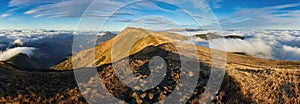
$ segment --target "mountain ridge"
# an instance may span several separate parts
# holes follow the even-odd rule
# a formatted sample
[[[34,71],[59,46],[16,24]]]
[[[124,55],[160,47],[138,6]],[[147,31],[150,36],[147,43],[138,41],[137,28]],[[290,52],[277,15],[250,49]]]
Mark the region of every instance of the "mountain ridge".
[[[91,67],[94,65],[91,65],[97,61],[96,66],[102,66],[100,65],[111,63],[111,56],[112,48],[113,46],[115,50],[116,49],[113,54],[116,60],[119,60],[129,55],[136,53],[146,47],[151,45],[156,46],[160,44],[171,42],[175,42],[178,40],[183,40],[187,39],[187,37],[172,33],[160,32],[152,32],[148,30],[140,28],[127,27],[124,31],[120,32],[117,36],[93,48],[85,50],[82,51],[76,54],[72,57],[74,59],[74,63],[78,63],[79,66],[74,68],[87,67]],[[52,67],[52,69],[57,70],[69,70],[73,69],[73,66],[71,64],[72,59],[70,57],[69,59],[57,65]],[[129,53],[123,53],[117,49],[124,49],[125,48],[130,49]],[[95,49],[95,53],[96,55],[95,60],[89,60],[93,57],[89,54],[93,53],[93,49]],[[75,60],[82,60],[81,58],[85,59],[85,61],[78,62]],[[132,47],[125,45],[129,43],[132,43]],[[104,61],[99,61],[99,60],[103,60]],[[85,57],[89,57],[87,58],[83,58]],[[178,39],[176,40],[173,39]]]
[[[57,65],[52,67],[55,70],[73,70],[72,61],[72,57],[74,64],[80,64],[74,68],[89,67],[95,67],[91,64],[96,62],[96,68],[102,65],[112,63],[111,60],[112,47],[115,49],[113,53],[115,61],[119,60],[123,58],[131,55],[137,53],[143,49],[149,46],[156,46],[167,43],[172,43],[179,47],[184,48],[184,50],[189,50],[188,46],[189,47],[196,47],[198,51],[199,57],[203,57],[201,54],[205,53],[209,57],[211,57],[211,49],[205,47],[199,46],[195,46],[187,44],[180,42],[190,38],[185,36],[179,35],[175,33],[161,32],[153,32],[145,29],[139,28],[127,27],[124,31],[120,32],[117,36],[93,48],[81,51],[65,61]],[[224,60],[232,62],[237,61],[237,58],[241,62],[256,64],[260,64],[265,63],[263,66],[274,65],[278,67],[282,63],[295,65],[299,63],[297,62],[286,61],[280,60],[270,60],[257,58],[250,56],[241,55],[235,54],[228,52],[222,52],[226,54],[227,58]],[[122,53],[122,48],[130,49],[129,53]],[[95,60],[91,60],[93,51],[95,52]],[[125,45],[131,42],[133,43],[132,47]],[[202,61],[210,64],[209,59],[204,60]],[[196,55],[196,53],[185,54],[188,55]],[[130,41],[136,39],[140,40],[134,41]],[[174,51],[173,49],[168,51]],[[250,61],[255,60],[257,61]],[[114,48],[113,46],[114,43]],[[216,51],[218,50],[213,50]]]
[[[7,82],[0,83],[4,88],[0,89],[0,102],[11,102],[18,101],[36,103],[87,103],[87,101],[96,103],[100,99],[111,99],[100,95],[106,92],[98,89],[100,86],[95,85],[100,76],[101,81],[110,94],[119,99],[128,103],[135,103],[140,104],[144,102],[154,103],[162,100],[168,97],[174,90],[179,90],[174,87],[179,86],[178,82],[181,76],[188,76],[199,75],[197,85],[192,94],[188,96],[187,103],[192,104],[197,103],[201,99],[201,95],[206,88],[210,77],[211,67],[217,67],[212,65],[212,54],[224,53],[227,58],[215,57],[216,60],[224,61],[225,70],[225,75],[219,91],[217,92],[216,97],[212,97],[212,103],[262,103],[300,103],[300,83],[300,62],[296,62],[275,60],[269,60],[215,50],[204,47],[181,43],[179,39],[185,39],[173,34],[158,32],[153,32],[146,30],[134,28],[128,28],[117,36],[93,48],[81,51],[73,56],[74,62],[80,63],[81,67],[75,68],[84,77],[88,77],[82,82],[75,82],[74,71],[48,72],[36,72],[18,71],[18,68],[10,64],[5,64],[5,62],[0,62],[0,69],[4,72],[0,74],[0,79]],[[123,73],[125,74],[132,70],[136,77],[141,79],[149,76],[150,70],[149,65],[153,56],[159,56],[165,60],[167,69],[164,77],[158,85],[148,90],[139,90],[138,87],[145,85],[142,83],[131,88],[122,82],[132,81],[131,79],[127,80],[122,80],[115,75],[116,73],[114,69],[113,64],[121,68],[128,63],[127,59],[129,59],[130,70]],[[181,69],[181,55],[185,59],[198,58],[200,67],[199,73],[184,73]],[[73,70],[72,59],[68,59],[55,67],[59,70]],[[88,65],[94,62],[96,63],[97,72],[90,77],[84,76],[89,72]],[[31,86],[25,91],[19,89],[23,86]],[[96,55],[96,60],[91,60],[92,56],[94,51]],[[112,52],[116,56],[114,61],[111,61]],[[192,68],[193,60],[186,63]],[[133,47],[126,46],[129,42],[133,43]],[[149,83],[154,83],[158,80],[150,80]],[[191,85],[193,81],[188,81],[187,85]],[[139,40],[132,42],[131,38]],[[191,49],[195,46],[196,52]],[[113,51],[112,47],[117,49]],[[130,50],[125,49],[130,47]]]

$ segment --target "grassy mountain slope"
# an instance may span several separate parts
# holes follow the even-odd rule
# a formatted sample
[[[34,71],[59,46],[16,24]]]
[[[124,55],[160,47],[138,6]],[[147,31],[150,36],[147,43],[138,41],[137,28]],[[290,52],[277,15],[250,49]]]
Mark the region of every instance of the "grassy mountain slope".
[[[183,40],[187,39],[187,37],[176,34],[163,32],[152,32],[144,29],[138,28],[133,28],[129,27],[120,33],[115,37],[99,45],[94,48],[82,51],[73,56],[74,64],[76,64],[75,68],[87,67],[91,67],[95,62],[96,66],[100,66],[106,64],[111,63],[111,59],[112,47],[114,48],[113,52],[113,56],[114,54],[116,60],[122,59],[123,58],[129,55],[135,54],[136,53],[148,46],[156,46],[164,43],[175,42],[178,40]],[[52,68],[56,70],[69,70],[73,69],[72,63],[72,59],[70,57],[69,59],[53,67]],[[123,49],[130,49],[129,53],[127,53],[123,51],[127,51]],[[131,47],[130,44],[134,44]],[[95,56],[92,56],[94,52]]]
[[[0,84],[5,87],[1,88],[0,91],[6,92],[0,96],[0,102],[12,102],[16,101],[39,102],[44,103],[48,102],[73,103],[88,103],[84,100],[82,95],[87,95],[86,99],[93,102],[97,103],[97,99],[109,99],[98,94],[104,91],[98,89],[99,86],[95,86],[96,78],[100,78],[108,91],[116,97],[128,103],[143,103],[148,102],[153,103],[168,97],[169,94],[178,89],[175,88],[179,80],[181,71],[180,54],[178,50],[184,50],[184,58],[189,59],[194,57],[198,57],[201,67],[199,74],[197,86],[192,94],[189,98],[188,103],[198,103],[200,96],[206,88],[207,81],[210,77],[211,57],[211,49],[199,46],[196,47],[198,52],[191,51],[191,45],[178,42],[178,40],[185,40],[186,37],[174,34],[161,32],[152,32],[147,30],[135,28],[127,28],[117,36],[95,47],[95,60],[91,60],[93,52],[92,49],[84,50],[76,54],[72,59],[77,60],[79,70],[86,71],[79,68],[92,66],[92,62],[96,63],[99,75],[94,72],[95,76],[86,79],[85,83],[80,83],[77,85],[90,90],[79,91],[76,85],[72,71],[52,72],[31,72],[17,71],[18,69],[10,65],[4,67],[0,64],[0,70],[5,73],[1,75],[0,80],[11,79]],[[263,59],[242,55],[225,52],[226,58],[224,59],[216,57],[220,60],[226,61],[225,66],[226,66],[224,79],[220,89],[213,101],[215,103],[300,103],[300,62],[295,62]],[[141,40],[136,41],[129,52],[129,64],[133,73],[139,78],[144,78],[150,75],[148,66],[150,61],[153,56],[161,56],[166,62],[167,71],[161,83],[153,88],[146,90],[138,90],[139,86],[143,86],[143,82],[138,86],[130,87],[123,83],[115,74],[110,59],[111,55],[112,45],[116,42],[114,48],[117,49],[113,52],[117,60],[113,63],[122,66],[128,64],[125,57],[128,53],[124,52],[131,39],[137,39],[141,38]],[[71,59],[69,59],[52,68],[59,70],[73,70]],[[185,76],[195,75],[196,73],[181,74]],[[18,86],[30,86],[26,89],[18,88]],[[156,80],[150,80],[150,84],[158,81]],[[14,69],[14,71],[8,71],[9,68]],[[190,61],[188,64],[194,63]]]
[[[299,102],[299,94],[300,62],[295,62],[275,60],[269,60],[231,53],[226,52],[226,74],[220,91],[218,94],[218,98],[215,99],[215,102],[233,102],[256,103],[262,102],[269,103],[276,103],[291,102],[295,103]],[[170,70],[174,70],[180,66],[180,60],[178,57],[179,54],[177,48],[184,50],[185,57],[190,58],[193,56],[199,57],[200,64],[207,67],[202,67],[201,77],[199,79],[197,88],[198,90],[192,98],[188,102],[195,102],[200,99],[197,98],[203,91],[205,84],[199,83],[208,79],[211,62],[211,49],[199,46],[197,46],[198,53],[193,53],[191,50],[192,45],[185,44],[175,41],[178,40],[183,40],[186,38],[179,35],[161,32],[153,32],[142,29],[132,28],[127,28],[116,37],[100,45],[95,48],[96,58],[96,64],[100,69],[100,77],[107,81],[106,84],[113,85],[108,89],[123,89],[128,92],[110,92],[119,97],[121,93],[125,93],[128,95],[132,95],[132,97],[120,98],[128,102],[134,103],[145,101],[149,101],[148,94],[145,98],[143,94],[149,92],[137,93],[132,89],[127,87],[114,76],[110,58],[112,43],[117,40],[116,46],[114,48],[121,51],[115,51],[114,54],[122,61],[117,61],[123,65],[127,64],[121,60],[128,54],[120,50],[126,46],[126,42],[130,42],[131,38],[136,38],[143,37],[142,40],[136,42],[130,50],[130,64],[133,69],[131,71],[138,72],[140,66],[147,65],[152,55],[162,55],[168,53],[171,55],[165,56],[166,60],[169,60]],[[54,67],[56,69],[65,69],[69,70],[72,69],[71,64],[71,59],[70,59]],[[92,50],[85,50],[78,54],[81,58],[80,64],[84,61],[90,58],[88,53]],[[162,94],[156,91],[154,99],[158,100]],[[83,64],[79,67],[88,67],[90,62]],[[129,99],[135,99],[135,102],[133,102]],[[172,81],[173,80],[167,80],[167,82]],[[76,61],[78,56],[75,56]],[[168,43],[173,42],[172,45]],[[224,60],[223,58],[218,60]]]

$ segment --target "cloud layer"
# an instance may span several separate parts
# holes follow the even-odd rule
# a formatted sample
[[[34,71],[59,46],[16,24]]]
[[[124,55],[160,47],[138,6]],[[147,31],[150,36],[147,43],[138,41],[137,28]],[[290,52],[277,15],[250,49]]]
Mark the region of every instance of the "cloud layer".
[[[32,52],[36,49],[32,47],[17,47],[15,48],[9,49],[5,51],[1,52],[0,53],[0,61],[6,61],[15,56],[19,54],[24,54],[30,57],[31,56],[35,53]]]
[[[202,39],[196,38],[192,38],[190,42],[194,42],[198,45],[209,47],[214,46],[214,48],[218,49],[218,45],[224,47],[225,45],[225,50],[229,52],[236,52],[245,53],[249,55],[261,58],[269,59],[288,60],[295,60],[299,61],[300,59],[300,31],[294,30],[284,30],[286,31],[280,30],[236,30],[234,31],[221,31],[223,32],[215,31],[200,31],[196,32],[178,33],[181,34],[187,35],[189,36],[197,34],[200,34],[212,32],[218,32],[218,34],[221,34],[225,36],[230,35],[235,35],[244,36],[245,38],[244,40],[236,39],[226,39],[222,40],[218,39],[215,39],[208,41]]]

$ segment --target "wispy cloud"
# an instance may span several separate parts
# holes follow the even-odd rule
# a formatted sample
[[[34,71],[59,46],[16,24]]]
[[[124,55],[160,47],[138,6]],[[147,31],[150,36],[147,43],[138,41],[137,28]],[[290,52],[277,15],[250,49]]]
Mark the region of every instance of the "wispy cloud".
[[[176,10],[171,10],[167,8],[163,8],[159,6],[153,1],[142,1],[136,2],[134,5],[128,4],[126,4],[131,2],[120,1],[104,0],[68,0],[64,1],[60,0],[42,0],[44,1],[36,0],[12,0],[9,4],[10,7],[17,7],[19,8],[31,6],[37,6],[29,10],[24,12],[24,14],[31,15],[35,17],[57,17],[55,18],[62,17],[80,17],[85,11],[89,6],[91,3],[98,6],[92,7],[94,8],[89,8],[90,10],[88,14],[92,17],[95,16],[106,16],[110,14],[116,10],[122,8],[122,7],[128,5],[127,9],[131,9],[127,11],[126,10],[127,14],[118,13],[114,13],[114,15],[132,15],[135,13],[143,13],[138,11],[147,10],[155,10],[167,12],[172,13],[176,13]],[[173,2],[176,4],[180,4],[188,2],[193,2],[194,7],[197,8],[205,8],[207,7],[207,3],[218,2],[221,0],[199,0],[201,1],[195,0],[182,1],[178,0],[167,0],[165,1],[169,3]],[[218,3],[214,3],[212,4],[216,4]]]
[[[205,16],[201,15],[194,15],[192,16],[200,19],[205,18]]]
[[[155,30],[167,30],[173,28],[178,28],[179,25],[180,27],[180,25],[173,22],[167,18],[160,16],[147,16],[149,17],[145,17],[132,21],[130,25],[133,25],[134,28],[136,26],[141,27],[146,29]]]
[[[133,20],[129,19],[118,19],[120,20],[115,20],[113,21],[120,22],[131,22]]]
[[[202,9],[200,10],[207,11],[211,8],[220,8],[221,6],[221,4],[219,4],[223,1],[221,0],[164,0],[165,2],[173,4],[181,4],[188,3],[192,3],[192,6],[195,8]]]
[[[137,22],[144,24],[172,24],[172,22],[168,20],[167,21],[164,17],[158,16],[153,16],[149,17],[146,17],[138,21],[134,21]]]
[[[208,11],[208,9],[213,8],[220,8],[221,7],[220,3],[223,1],[220,0],[191,0],[192,3],[195,8],[199,8],[205,11]]]
[[[223,27],[228,28],[240,28],[238,27],[246,28],[244,27],[251,28],[266,28],[280,26],[294,26],[300,23],[299,21],[300,15],[299,16],[300,10],[287,10],[287,8],[298,7],[300,6],[300,4],[286,4],[284,5],[275,6],[260,8],[240,9],[235,12],[229,16],[222,19],[220,21]]]
[[[11,0],[8,5],[8,6],[13,7],[23,7],[35,5],[39,4],[52,3],[58,2],[60,0]]]
[[[51,4],[43,5],[27,11],[23,14],[27,14],[34,15],[36,17],[53,16],[61,17],[70,16],[77,16],[83,13],[84,11],[88,6],[91,2],[91,0],[83,1],[75,0],[77,1],[64,1]]]
[[[216,16],[222,16],[220,20],[221,26],[226,29],[243,29],[247,28],[254,29],[281,27],[295,27],[299,26],[300,10],[294,7],[299,7],[300,4],[287,4],[274,6],[255,8],[250,8],[255,6],[248,4],[244,4],[245,6],[239,5],[241,8],[235,7],[236,9],[224,6],[227,5],[225,0],[162,0],[162,2],[153,0],[146,0],[137,2],[126,0],[56,0],[10,0],[6,12],[0,14],[0,18],[8,17],[11,18],[19,18],[20,13],[25,14],[21,17],[52,18],[73,18],[77,19],[85,13],[84,16],[94,18],[90,20],[96,19],[95,21],[107,19],[111,17],[115,17],[117,18],[112,18],[113,22],[133,22],[129,19],[141,18],[139,17],[150,15],[155,15],[166,16],[174,20],[181,22],[182,26],[187,26],[192,27],[194,23],[186,18],[185,17],[179,18],[183,14],[188,14],[194,17],[195,20],[205,27],[210,27],[210,25],[219,26],[214,14],[210,10],[210,8],[214,8],[211,10],[225,9],[216,12]],[[169,23],[162,19],[149,22],[144,21],[144,24],[156,24]],[[162,3],[163,2],[175,5],[174,6]],[[56,21],[56,19],[51,19],[51,21]],[[88,7],[89,11],[85,11]],[[174,15],[174,19],[173,17],[169,15]],[[183,22],[190,22],[188,23],[182,23]],[[16,15],[13,13],[19,13]],[[95,6],[90,6],[91,4]]]
[[[6,13],[2,14],[1,13],[0,17],[3,18],[10,16],[10,14]]]
[[[35,17],[51,17],[55,18],[64,17],[80,17],[85,11],[89,6],[92,2],[94,6],[95,5],[99,5],[98,6],[93,8],[88,8],[91,10],[90,11],[85,13],[88,14],[85,16],[96,17],[102,17],[100,16],[106,17],[112,15],[112,12],[117,8],[123,5],[123,3],[122,2],[106,0],[100,0],[102,1],[97,0],[93,1],[94,0],[70,0],[66,1],[62,1],[49,4],[41,5],[35,8],[29,10],[24,13],[25,14],[32,15]],[[132,15],[132,13],[125,12],[122,12],[118,13],[114,13],[114,15]],[[33,1],[35,1],[36,0],[31,0]]]
[[[141,10],[157,10],[167,12],[173,13],[177,10],[171,10],[163,8],[155,4],[155,2],[151,1],[140,1],[135,4],[133,5],[130,5],[129,9],[134,10],[140,11]]]
[[[209,2],[212,8],[219,8],[223,5],[220,4],[224,1],[220,0],[210,0],[210,2]]]

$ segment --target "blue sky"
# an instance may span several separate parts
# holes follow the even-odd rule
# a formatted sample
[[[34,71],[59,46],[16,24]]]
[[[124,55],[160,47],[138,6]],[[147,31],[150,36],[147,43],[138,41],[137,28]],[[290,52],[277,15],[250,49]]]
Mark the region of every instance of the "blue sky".
[[[162,0],[162,2],[156,1],[145,1],[133,2],[133,0],[106,0],[25,0],[0,0],[0,29],[38,29],[73,30],[89,30],[98,31],[102,26],[104,30],[115,31],[119,31],[128,26],[140,27],[155,30],[165,30],[173,28],[192,28],[215,29],[220,27],[223,29],[279,29],[300,30],[300,0],[183,0]]]

